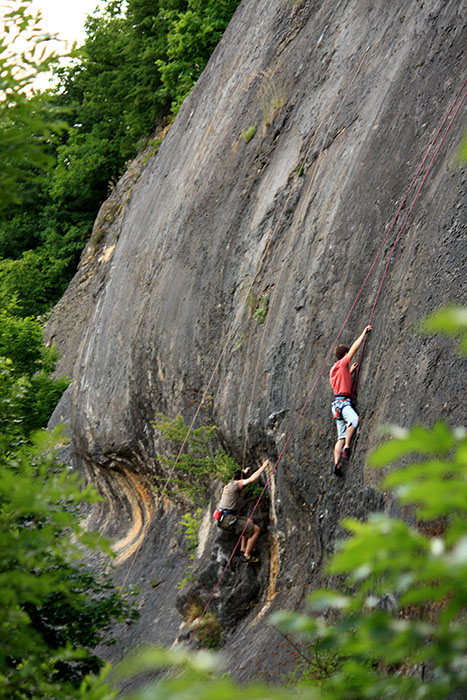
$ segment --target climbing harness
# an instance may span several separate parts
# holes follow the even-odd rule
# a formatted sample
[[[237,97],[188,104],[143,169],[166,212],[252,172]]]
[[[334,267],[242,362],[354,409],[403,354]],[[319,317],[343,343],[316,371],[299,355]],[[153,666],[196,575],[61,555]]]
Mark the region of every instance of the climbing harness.
[[[214,512],[212,517],[217,521],[218,527],[222,527],[221,523],[222,523],[226,515],[236,515],[236,511],[227,509],[217,508]],[[222,529],[229,529],[233,527],[236,523],[238,519],[236,516],[235,519],[229,522],[227,528]]]
[[[343,409],[347,406],[351,406],[352,402],[351,397],[346,395],[335,395],[334,400],[332,404],[332,409],[334,413],[333,418],[337,420],[338,419],[342,419],[342,413]]]

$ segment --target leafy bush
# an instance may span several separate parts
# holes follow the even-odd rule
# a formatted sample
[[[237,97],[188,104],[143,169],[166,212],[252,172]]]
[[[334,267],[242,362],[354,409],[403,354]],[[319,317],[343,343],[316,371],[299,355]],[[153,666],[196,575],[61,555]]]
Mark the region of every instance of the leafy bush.
[[[199,530],[202,519],[202,508],[197,508],[193,516],[189,511],[183,515],[180,523],[183,529],[184,538],[187,545],[187,550],[190,554],[189,557],[190,561],[193,561],[195,557],[195,550],[197,549],[199,541]],[[187,576],[182,579],[177,586],[178,590],[182,590],[187,581],[193,579],[191,572],[193,568],[193,564],[189,564]]]
[[[201,648],[213,649],[219,646],[222,641],[224,635],[224,631],[218,619],[213,613],[207,612],[203,615],[203,606],[193,601],[188,610],[185,619],[187,623],[191,623],[193,630],[193,634]]]
[[[181,526],[183,527],[184,537],[187,543],[187,549],[191,554],[190,558],[193,559],[195,555],[194,552],[198,546],[199,540],[199,529],[202,519],[202,508],[197,508],[193,516],[190,512],[184,514],[181,519]]]

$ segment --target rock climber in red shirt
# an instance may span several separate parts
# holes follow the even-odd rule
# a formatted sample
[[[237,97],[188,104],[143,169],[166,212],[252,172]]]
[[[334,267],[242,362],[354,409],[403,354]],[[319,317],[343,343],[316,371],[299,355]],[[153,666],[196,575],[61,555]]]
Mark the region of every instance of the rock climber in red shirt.
[[[334,473],[338,476],[343,476],[341,464],[341,458],[348,460],[350,456],[352,438],[356,431],[359,423],[359,417],[352,405],[352,374],[358,366],[358,362],[350,365],[352,359],[360,347],[367,333],[372,330],[369,324],[349,348],[345,345],[337,345],[334,352],[336,360],[330,371],[330,383],[335,395],[332,405],[333,416],[336,420],[338,437],[334,447]]]

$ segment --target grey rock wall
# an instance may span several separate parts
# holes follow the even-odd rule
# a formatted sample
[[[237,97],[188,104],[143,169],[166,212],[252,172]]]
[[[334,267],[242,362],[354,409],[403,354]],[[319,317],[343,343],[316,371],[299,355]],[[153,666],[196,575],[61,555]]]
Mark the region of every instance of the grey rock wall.
[[[48,325],[48,339],[56,341],[62,354],[61,369],[74,379],[53,420],[66,420],[73,440],[67,457],[100,487],[107,500],[87,518],[114,538],[118,555],[116,579],[141,586],[142,618],[136,627],[122,631],[114,657],[138,642],[172,642],[180,635],[181,612],[191,594],[205,602],[232,544],[218,541],[207,509],[200,554],[194,563],[195,581],[180,593],[176,588],[190,562],[178,523],[186,507],[162,493],[168,472],[159,459],[161,442],[152,422],[158,411],[190,421],[205,395],[198,421],[218,424],[221,442],[241,460],[245,443],[248,463],[258,464],[265,454],[277,459],[291,430],[296,426],[277,468],[261,516],[270,529],[259,541],[262,564],[246,572],[237,561],[213,602],[225,625],[231,668],[241,677],[263,676],[277,679],[293,660],[281,639],[266,626],[267,613],[279,607],[301,607],[310,588],[327,581],[323,566],[341,532],[338,522],[345,514],[363,518],[372,510],[393,507],[365,463],[382,424],[431,423],[440,416],[457,425],[465,419],[465,367],[450,342],[418,334],[416,325],[431,310],[449,301],[466,301],[466,234],[465,171],[454,159],[467,123],[465,101],[435,160],[395,250],[376,310],[361,374],[358,407],[362,417],[361,432],[343,484],[331,476],[334,433],[325,360],[367,274],[389,226],[435,134],[467,76],[465,3],[454,0],[328,0],[244,0],[190,97],[186,101],[155,158],[135,162],[102,209],[79,270]],[[388,239],[349,318],[341,339],[350,343],[367,322],[399,223]],[[269,301],[263,324],[254,315],[254,302]],[[256,132],[248,143],[241,135],[255,124]],[[242,614],[234,614],[236,600],[241,600]],[[399,220],[409,211],[413,190]],[[298,419],[315,381],[316,389]],[[212,487],[213,506],[219,485]]]

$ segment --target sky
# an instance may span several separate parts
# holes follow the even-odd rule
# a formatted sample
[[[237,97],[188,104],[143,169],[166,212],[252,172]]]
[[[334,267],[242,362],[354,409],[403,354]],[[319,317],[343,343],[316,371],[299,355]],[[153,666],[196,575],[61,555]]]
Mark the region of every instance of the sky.
[[[85,36],[84,24],[87,15],[92,13],[100,4],[102,0],[32,0],[31,11],[41,12],[42,20],[39,26],[45,32],[57,36],[59,43],[49,42],[50,51],[54,50],[60,55],[71,49],[74,42],[80,46],[84,42]],[[50,87],[51,76],[47,73],[41,73],[33,83],[34,89],[42,91]],[[62,63],[66,63],[65,59]]]
[[[81,44],[84,39],[84,24],[87,14],[91,14],[99,3],[99,0],[33,0],[32,7],[36,10],[40,10],[42,14],[43,20],[41,26],[44,30],[52,34],[58,33],[60,39],[69,43],[70,47],[74,40]]]

